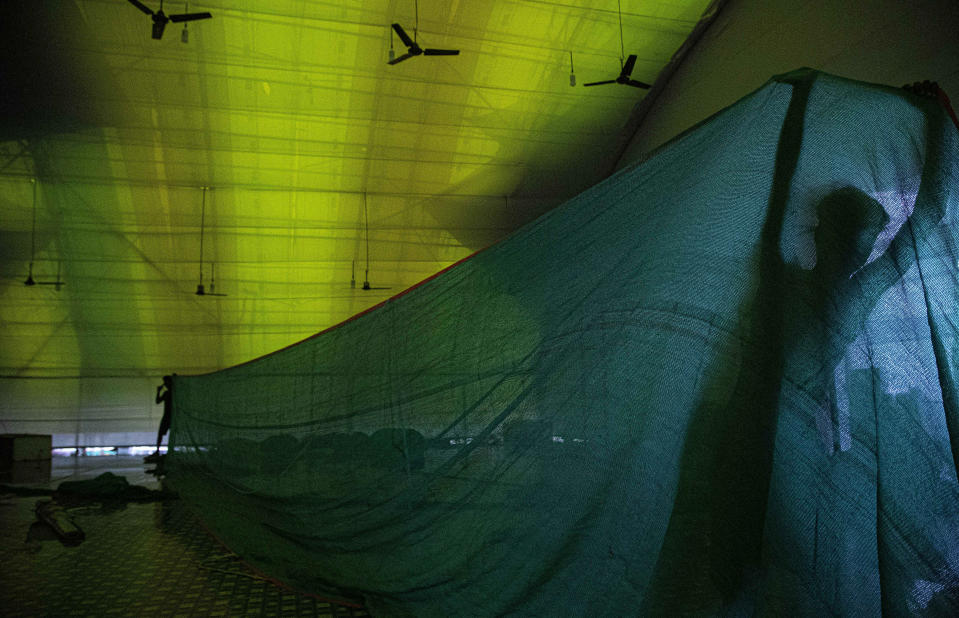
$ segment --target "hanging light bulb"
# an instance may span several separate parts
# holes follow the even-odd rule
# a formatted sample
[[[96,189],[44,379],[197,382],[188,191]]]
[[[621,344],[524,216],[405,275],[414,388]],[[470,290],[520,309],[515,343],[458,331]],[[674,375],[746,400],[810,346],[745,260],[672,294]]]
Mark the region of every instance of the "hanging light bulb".
[[[32,213],[31,250],[31,259],[29,264],[28,277],[24,282],[24,285],[29,286],[35,285],[36,283],[32,276],[32,271],[35,254],[36,240],[37,202],[37,186],[35,177],[30,179],[32,187]]]
[[[371,286],[369,280],[370,255],[369,250],[369,230],[368,207],[368,197],[366,192],[364,192],[364,198],[363,202],[364,208],[365,233],[366,247],[366,266],[364,280],[362,288],[364,290],[370,290]]]
[[[200,247],[199,260],[199,282],[196,289],[196,295],[204,295],[205,291],[203,281],[203,253],[204,238],[205,216],[205,204],[208,187],[201,187],[202,192],[201,211]]]
[[[59,292],[65,283],[61,278],[61,269],[62,261],[58,260],[56,280],[53,283],[55,291]]]
[[[571,70],[569,80],[571,88],[576,85],[576,78],[574,72],[572,52],[570,51]]]

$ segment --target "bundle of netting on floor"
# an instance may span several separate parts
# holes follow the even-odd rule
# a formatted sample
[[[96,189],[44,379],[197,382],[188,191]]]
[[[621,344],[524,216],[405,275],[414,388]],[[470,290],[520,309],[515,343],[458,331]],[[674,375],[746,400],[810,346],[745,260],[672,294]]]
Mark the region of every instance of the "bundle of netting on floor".
[[[959,611],[959,486],[957,482],[957,209],[959,205],[959,137],[937,102],[898,89],[862,84],[803,69],[778,78],[670,143],[645,162],[617,174],[490,248],[366,314],[266,358],[208,375],[175,379],[171,476],[216,534],[256,567],[298,588],[328,594],[361,594],[374,613],[426,615],[616,615],[703,612],[875,615]]]

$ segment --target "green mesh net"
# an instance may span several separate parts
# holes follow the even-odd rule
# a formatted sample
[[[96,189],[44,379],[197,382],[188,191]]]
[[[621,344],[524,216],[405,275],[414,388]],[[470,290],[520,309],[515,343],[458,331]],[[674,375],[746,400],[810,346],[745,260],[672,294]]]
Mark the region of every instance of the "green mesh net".
[[[374,613],[421,615],[579,615],[761,613],[872,615],[959,611],[959,522],[956,303],[959,155],[957,132],[935,100],[802,69],[780,77],[660,149],[653,157],[615,175],[490,248],[372,310],[290,348],[214,374],[175,378],[171,477],[219,538],[261,570],[300,589],[331,595],[361,595]]]

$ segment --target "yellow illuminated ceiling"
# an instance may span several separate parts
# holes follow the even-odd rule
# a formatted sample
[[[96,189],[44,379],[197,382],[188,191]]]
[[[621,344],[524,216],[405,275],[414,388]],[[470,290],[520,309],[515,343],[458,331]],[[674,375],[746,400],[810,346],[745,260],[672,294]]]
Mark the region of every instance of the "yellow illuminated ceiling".
[[[151,19],[125,0],[35,1],[4,2],[0,67],[9,93],[0,122],[0,226],[3,282],[0,288],[0,374],[7,376],[132,376],[207,371],[240,362],[297,341],[371,306],[496,240],[529,219],[595,183],[609,172],[625,141],[625,124],[646,91],[617,84],[584,89],[582,83],[614,78],[620,70],[620,23],[616,0],[519,1],[359,0],[316,2],[301,0],[164,2],[166,14],[209,10],[214,18],[186,24],[168,23],[162,40],[151,39]],[[651,84],[700,18],[707,0],[621,0],[624,50],[639,57],[631,77]],[[417,56],[394,66],[386,64],[392,39],[397,56],[406,50],[389,26],[397,21],[412,35],[418,14],[417,41],[424,47],[460,49],[459,56]],[[24,286],[33,253],[33,279],[44,285],[60,279],[66,284]],[[198,282],[208,291],[214,271],[216,296],[195,294]],[[578,85],[570,87],[570,51]],[[368,258],[371,289],[362,290]],[[143,2],[156,11],[160,1]]]

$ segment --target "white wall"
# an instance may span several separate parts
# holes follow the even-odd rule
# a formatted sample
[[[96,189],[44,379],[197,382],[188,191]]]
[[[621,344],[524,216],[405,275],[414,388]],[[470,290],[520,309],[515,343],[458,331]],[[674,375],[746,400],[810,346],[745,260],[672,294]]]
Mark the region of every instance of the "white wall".
[[[819,69],[845,77],[896,86],[927,79],[937,81],[953,100],[953,107],[959,106],[959,0],[730,0],[662,90],[620,161],[620,168],[639,159],[654,148],[761,86],[772,76],[802,67]]]
[[[52,434],[54,447],[83,446],[147,445],[155,443],[163,406],[155,404],[156,387],[160,382],[160,378],[117,377],[111,378],[8,378],[0,378],[0,433],[21,433]]]

